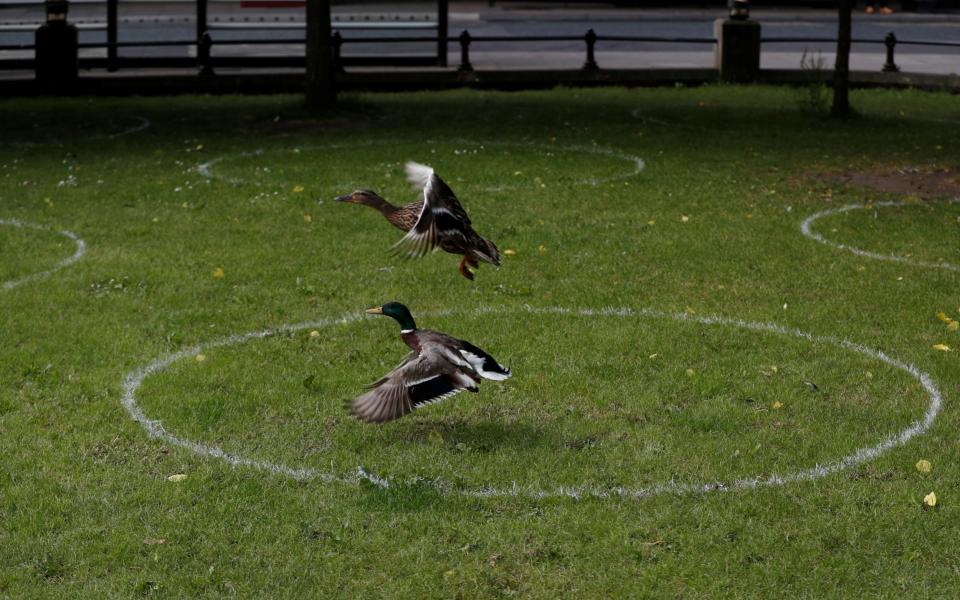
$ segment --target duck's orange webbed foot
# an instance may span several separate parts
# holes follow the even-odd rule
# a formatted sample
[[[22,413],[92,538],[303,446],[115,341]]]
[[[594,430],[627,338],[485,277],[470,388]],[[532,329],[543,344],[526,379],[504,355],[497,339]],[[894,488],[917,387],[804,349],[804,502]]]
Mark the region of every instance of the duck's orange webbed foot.
[[[474,266],[476,266],[476,262],[465,255],[461,261],[459,265],[459,271],[461,275],[469,280],[474,280],[474,274],[472,273],[467,265],[468,262],[472,262]]]

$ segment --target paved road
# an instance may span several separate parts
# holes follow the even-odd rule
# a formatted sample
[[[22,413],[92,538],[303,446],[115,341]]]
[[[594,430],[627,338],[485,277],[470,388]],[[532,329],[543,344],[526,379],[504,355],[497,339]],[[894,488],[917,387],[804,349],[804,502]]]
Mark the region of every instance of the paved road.
[[[451,2],[451,35],[467,28],[473,36],[581,36],[591,27],[601,36],[616,35],[691,38],[713,38],[713,21],[724,16],[723,8],[667,10],[599,8],[510,8],[515,5],[489,7],[486,2]],[[752,17],[763,26],[764,46],[761,65],[766,68],[799,68],[804,51],[832,66],[834,43],[778,43],[771,40],[784,37],[831,38],[836,35],[836,12],[812,9],[754,9]],[[215,27],[235,26],[247,20],[260,30],[214,29],[214,40],[270,37],[280,42],[275,46],[220,46],[214,53],[229,55],[260,53],[279,55],[302,52],[302,45],[282,41],[303,37],[302,29],[265,28],[302,22],[302,9],[245,9],[234,3],[211,4],[210,21]],[[577,41],[559,42],[475,42],[471,48],[471,60],[476,68],[576,68],[584,62],[584,43]],[[713,65],[713,44],[601,42],[597,46],[597,60],[603,68],[646,67],[709,67]],[[880,41],[890,31],[901,40],[960,43],[960,14],[895,13],[892,17],[857,13],[854,20],[854,37]],[[134,4],[122,3],[120,41],[193,40],[196,28],[190,4]],[[933,73],[960,73],[960,47],[899,45],[896,59],[904,70]],[[39,19],[38,10],[0,8],[0,44],[31,43],[33,33],[10,31],[9,25]],[[348,44],[343,54],[433,53],[434,44]],[[879,70],[885,60],[881,44],[854,44],[852,60],[853,69]],[[406,3],[401,14],[395,6],[368,6],[362,10],[397,17],[402,21],[430,17],[430,3]],[[82,24],[102,23],[103,7],[77,5],[71,11],[71,19]],[[191,55],[196,51],[192,47],[125,50],[130,55]],[[343,30],[346,39],[386,35],[385,30]],[[104,30],[81,30],[81,42],[105,41]],[[388,35],[409,36],[435,35],[434,29],[391,30]],[[335,12],[336,19],[362,18],[355,7],[339,7]],[[453,43],[449,59],[454,66],[459,59],[458,47]],[[87,55],[103,55],[103,50],[89,50]]]

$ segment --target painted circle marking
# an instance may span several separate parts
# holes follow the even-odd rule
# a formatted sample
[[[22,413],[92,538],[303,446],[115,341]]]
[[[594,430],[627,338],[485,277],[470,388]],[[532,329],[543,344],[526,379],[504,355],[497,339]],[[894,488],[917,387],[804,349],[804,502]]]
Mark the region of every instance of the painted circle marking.
[[[3,282],[0,286],[4,289],[11,289],[30,282],[46,277],[59,270],[69,266],[80,260],[86,252],[86,242],[74,233],[67,230],[54,230],[48,227],[15,219],[0,219],[0,225],[43,231],[51,231],[69,239],[75,243],[75,250],[73,254],[55,264],[53,268],[40,272],[34,273],[15,279]]]
[[[929,403],[923,418],[872,445],[859,448],[851,453],[832,462],[780,475],[759,476],[732,480],[694,483],[667,482],[645,487],[620,487],[605,489],[592,486],[559,486],[547,489],[516,483],[509,487],[484,486],[476,487],[456,487],[439,480],[427,481],[442,492],[477,497],[520,496],[534,498],[565,497],[612,497],[643,498],[660,494],[682,494],[753,489],[781,485],[791,482],[814,480],[867,462],[925,432],[931,427],[941,409],[942,395],[932,378],[915,366],[868,347],[842,339],[816,335],[775,324],[748,321],[718,316],[699,317],[682,313],[668,313],[651,309],[610,308],[604,309],[574,309],[558,307],[537,308],[528,306],[518,309],[534,314],[551,314],[589,317],[650,318],[695,323],[711,326],[724,326],[796,337],[810,342],[834,345],[880,361],[904,371],[917,380],[929,397]],[[343,474],[321,472],[307,467],[293,467],[229,453],[216,446],[185,439],[167,431],[160,422],[147,416],[137,402],[136,393],[148,376],[162,371],[175,362],[210,349],[310,328],[320,328],[357,321],[361,316],[353,315],[335,319],[327,319],[230,336],[163,356],[127,374],[122,385],[122,403],[129,415],[143,427],[151,437],[191,451],[201,456],[220,459],[235,467],[252,467],[304,481],[317,480],[354,484],[366,480],[381,488],[388,488],[395,483],[358,467],[353,473]],[[511,312],[507,310],[478,310],[477,314]]]
[[[134,115],[129,116],[136,122],[125,128],[115,133],[95,134],[78,138],[83,141],[110,140],[140,132],[152,126],[151,121],[145,117]],[[9,142],[12,146],[24,148],[51,146],[62,146],[64,141],[55,139],[47,142],[39,142],[17,141]]]
[[[489,147],[535,149],[548,152],[584,153],[610,157],[630,163],[631,169],[626,173],[600,178],[589,178],[575,181],[572,185],[588,185],[595,186],[632,177],[643,171],[646,165],[642,158],[609,148],[597,146],[555,146],[533,143],[464,140],[443,140],[444,143],[452,145],[471,145],[483,149]],[[246,158],[281,152],[299,153],[304,150],[326,149],[330,150],[387,145],[401,145],[410,143],[392,140],[373,140],[365,143],[345,144],[333,144],[322,146],[310,146],[300,147],[295,150],[277,149],[270,150],[258,149],[231,155],[222,155],[199,165],[194,169],[202,176],[211,180],[220,180],[236,185],[250,183],[247,179],[218,175],[213,168],[221,162],[237,158]],[[498,191],[512,187],[508,185],[489,188],[485,191]],[[476,154],[464,153],[470,156],[477,156]]]
[[[800,225],[801,233],[806,237],[825,245],[852,253],[859,256],[874,259],[901,263],[923,268],[937,268],[960,272],[960,265],[947,262],[939,262],[919,261],[893,254],[883,254],[869,251],[842,243],[832,241],[817,233],[812,230],[813,223],[821,218],[837,214],[874,207],[905,206],[910,206],[908,202],[896,201],[885,201],[868,204],[851,204],[841,207],[821,211],[808,216]],[[958,203],[960,199],[950,199],[947,203]]]

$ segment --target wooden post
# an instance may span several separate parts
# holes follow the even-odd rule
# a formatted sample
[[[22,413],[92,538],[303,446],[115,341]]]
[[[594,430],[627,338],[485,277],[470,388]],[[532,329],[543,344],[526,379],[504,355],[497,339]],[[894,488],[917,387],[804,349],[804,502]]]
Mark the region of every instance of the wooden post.
[[[210,63],[210,53],[212,40],[207,30],[208,0],[196,0],[196,36],[198,73],[203,76],[209,76],[213,74],[212,67]]]
[[[117,71],[117,64],[118,50],[115,45],[118,40],[118,0],[107,0],[106,8],[107,12],[107,40],[108,44],[107,51],[107,59],[108,71]]]
[[[838,38],[834,76],[834,90],[831,114],[836,117],[847,117],[849,113],[849,66],[852,32],[852,0],[840,0],[838,20]]]
[[[196,39],[198,44],[207,31],[208,0],[196,0]]]
[[[438,0],[438,44],[437,51],[438,65],[441,67],[448,67],[447,52],[448,54],[447,40],[449,25],[449,5],[448,0]]]
[[[321,112],[332,108],[336,101],[336,96],[331,35],[331,0],[306,0],[306,99],[307,109],[312,112]]]

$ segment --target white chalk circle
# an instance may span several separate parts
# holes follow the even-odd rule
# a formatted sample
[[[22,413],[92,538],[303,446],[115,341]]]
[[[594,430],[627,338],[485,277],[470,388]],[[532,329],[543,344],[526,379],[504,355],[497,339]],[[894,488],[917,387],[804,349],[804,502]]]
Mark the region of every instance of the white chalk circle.
[[[642,123],[670,129],[684,129],[713,134],[724,131],[722,129],[714,127],[710,127],[678,120],[669,120],[646,115],[642,108],[635,108],[630,113],[632,117],[638,120]]]
[[[960,271],[960,265],[947,262],[934,262],[914,260],[910,258],[892,254],[883,254],[869,251],[842,243],[832,241],[817,233],[812,230],[812,224],[823,217],[876,207],[911,206],[910,203],[899,201],[884,201],[868,204],[852,204],[837,208],[821,211],[808,216],[800,225],[801,233],[806,237],[825,245],[852,253],[859,256],[874,259],[901,263],[923,268],[938,268],[953,271]],[[960,202],[960,198],[946,201],[952,203]]]
[[[30,282],[38,280],[75,263],[81,259],[86,251],[86,242],[70,230],[55,230],[45,226],[13,219],[0,219],[0,226],[10,226],[18,228],[52,232],[69,239],[75,244],[75,250],[72,255],[58,262],[50,269],[3,282],[0,286],[4,289],[11,289]]]
[[[650,309],[611,308],[603,309],[576,309],[557,307],[536,308],[527,306],[518,309],[482,310],[477,314],[514,312],[520,310],[533,314],[565,315],[602,318],[649,318],[730,327],[795,337],[814,343],[825,343],[858,353],[902,370],[918,381],[929,397],[929,403],[923,418],[872,445],[860,448],[848,455],[831,462],[788,473],[744,478],[727,481],[683,482],[669,481],[646,487],[624,487],[600,488],[593,485],[541,487],[515,482],[509,487],[486,486],[470,487],[452,485],[439,479],[399,481],[383,478],[360,467],[349,473],[322,472],[306,467],[294,467],[229,453],[216,446],[182,438],[166,430],[161,422],[147,416],[137,402],[136,394],[146,378],[165,369],[177,361],[195,356],[203,351],[310,328],[317,329],[352,322],[360,317],[355,316],[282,326],[277,328],[230,336],[163,356],[127,374],[122,385],[122,403],[131,417],[141,425],[151,437],[189,450],[201,456],[220,459],[235,467],[251,467],[303,481],[316,480],[354,484],[366,480],[381,488],[407,484],[431,485],[440,492],[475,497],[494,497],[515,496],[535,498],[566,497],[606,498],[610,497],[643,498],[660,494],[682,494],[742,490],[782,485],[786,483],[813,480],[865,463],[927,431],[936,419],[942,404],[942,394],[930,376],[915,366],[859,344],[838,338],[815,335],[775,324],[754,322],[715,316],[700,317],[682,313],[667,313]]]
[[[133,121],[120,130],[110,133],[93,134],[80,137],[75,139],[83,141],[111,140],[140,132],[150,127],[152,124],[149,119],[141,116],[131,115],[128,118]],[[14,147],[27,148],[53,146],[61,146],[65,143],[58,138],[44,142],[20,141],[13,141],[9,143]]]
[[[534,150],[544,153],[549,157],[554,153],[571,153],[588,154],[606,157],[627,163],[628,167],[625,171],[616,175],[576,180],[571,185],[587,185],[594,186],[626,179],[637,175],[645,169],[645,163],[642,158],[613,149],[599,146],[573,146],[515,142],[464,140],[442,140],[443,146],[463,146],[452,151],[454,155],[473,160],[482,157],[487,148],[498,148]],[[218,164],[232,159],[247,158],[282,153],[296,156],[303,151],[326,150],[342,150],[389,145],[399,145],[410,146],[410,141],[404,142],[393,140],[370,140],[348,144],[313,145],[287,149],[255,150],[216,157],[197,166],[195,171],[207,179],[218,180],[237,185],[255,182],[245,178],[232,177],[218,174],[214,168]],[[440,141],[428,141],[418,145],[423,156],[399,156],[398,160],[410,159],[430,163],[432,155],[428,152],[440,143]],[[531,186],[529,178],[524,178],[522,183],[501,185],[485,191],[498,191],[519,186]],[[365,184],[353,182],[353,186],[360,185],[371,185],[370,181]],[[344,187],[350,187],[350,183],[345,183]],[[513,177],[512,172],[504,175]]]
[[[152,124],[150,120],[144,117],[135,115],[131,115],[131,119],[135,122],[120,131],[114,133],[93,135],[89,137],[90,140],[103,139],[114,139],[141,132],[149,128]]]

